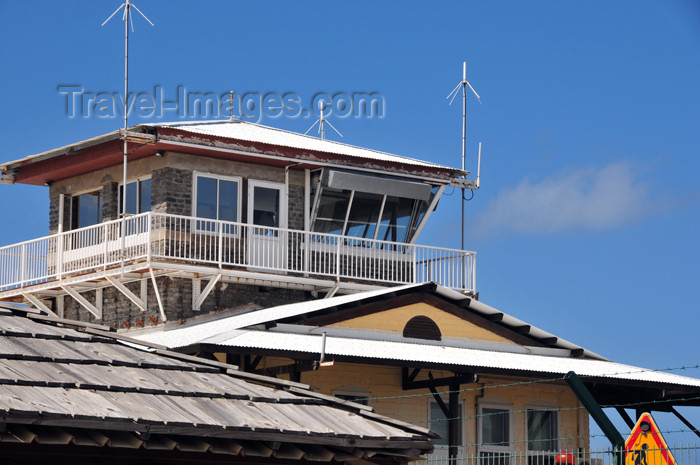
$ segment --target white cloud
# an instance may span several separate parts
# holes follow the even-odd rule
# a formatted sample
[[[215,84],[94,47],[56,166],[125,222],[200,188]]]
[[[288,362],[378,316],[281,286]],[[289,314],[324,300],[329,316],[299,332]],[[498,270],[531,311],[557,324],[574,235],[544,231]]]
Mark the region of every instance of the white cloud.
[[[495,199],[491,200],[476,218],[475,227],[478,236],[487,237],[496,232],[512,231],[520,233],[554,233],[576,230],[606,230],[628,224],[640,218],[652,206],[649,197],[650,185],[639,179],[639,174],[630,162],[616,162],[600,169],[584,169],[563,172],[546,178],[539,182],[533,182],[527,177],[514,187],[502,189]]]

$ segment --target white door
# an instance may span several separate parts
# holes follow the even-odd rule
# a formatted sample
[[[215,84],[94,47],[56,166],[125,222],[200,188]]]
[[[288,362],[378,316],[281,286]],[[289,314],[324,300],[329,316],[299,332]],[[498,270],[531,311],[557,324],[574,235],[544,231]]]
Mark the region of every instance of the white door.
[[[286,250],[287,204],[285,184],[254,180],[249,180],[248,187],[248,242],[249,264],[254,268],[277,270],[282,271],[286,269]]]

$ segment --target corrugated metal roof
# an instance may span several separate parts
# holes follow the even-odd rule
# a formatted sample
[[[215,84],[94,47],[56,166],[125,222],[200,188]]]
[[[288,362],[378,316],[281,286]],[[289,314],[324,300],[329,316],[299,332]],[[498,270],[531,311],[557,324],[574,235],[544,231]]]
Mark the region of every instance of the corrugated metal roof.
[[[173,348],[183,347],[201,342],[203,339],[229,331],[301,315],[308,314],[336,306],[390,294],[403,290],[414,288],[415,284],[405,285],[323,299],[302,302],[278,306],[265,309],[249,310],[242,314],[221,318],[207,322],[182,325],[172,327],[167,326],[163,329],[149,330],[129,333],[133,338]]]
[[[268,144],[285,147],[355,157],[370,160],[444,169],[454,169],[446,166],[397,155],[350,145],[291,132],[258,124],[237,120],[220,121],[181,122],[147,124],[143,126],[167,127],[190,133]]]
[[[436,293],[452,301],[459,302],[469,299],[465,295],[445,287],[429,283],[411,284],[341,296],[278,306],[265,309],[261,309],[208,322],[151,330],[134,334],[133,338],[170,347],[183,347],[201,342],[205,339],[217,335],[225,338],[228,331],[256,325],[279,321],[302,315],[309,315],[347,304],[355,303],[403,292],[407,292],[433,286]],[[469,308],[480,314],[489,315],[496,313],[501,314],[501,321],[505,326],[518,327],[528,326],[528,330],[525,334],[538,338],[556,338],[555,347],[570,350],[581,350],[585,356],[601,359],[605,358],[588,350],[495,309],[476,300],[470,299]]]
[[[526,372],[543,373],[560,376],[572,371],[583,377],[605,378],[700,387],[700,380],[608,361],[558,357],[549,356],[431,345],[412,343],[353,338],[342,338],[327,335],[325,349],[326,359],[336,356],[344,356],[446,365],[504,370],[510,372]],[[202,341],[204,343],[212,342],[222,346],[228,346],[321,354],[322,336],[251,330],[231,331],[228,340],[217,337]]]

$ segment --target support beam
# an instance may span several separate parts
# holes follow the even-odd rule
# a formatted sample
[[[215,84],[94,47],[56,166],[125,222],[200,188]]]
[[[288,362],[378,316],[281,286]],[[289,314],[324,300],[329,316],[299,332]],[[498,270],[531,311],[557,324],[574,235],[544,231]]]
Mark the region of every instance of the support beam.
[[[621,465],[624,459],[625,441],[593,396],[580,379],[575,372],[571,371],[565,375],[564,380],[567,382],[574,393],[601,429],[611,443],[613,450],[613,460],[616,465]]]
[[[56,296],[56,306],[59,318],[64,318],[65,311],[64,310],[64,303],[65,305],[64,295],[60,295]]]
[[[415,379],[422,369],[419,368],[414,368],[409,375],[409,367],[402,367],[402,389],[407,390],[411,389],[411,383],[413,383]]]
[[[99,288],[95,290],[95,306],[102,315],[103,309],[103,288]]]
[[[132,292],[122,283],[116,278],[112,277],[106,277],[107,282],[108,281],[139,307],[140,310],[146,312],[147,308],[146,304],[137,296]]]
[[[57,315],[35,296],[30,293],[24,293],[23,291],[22,296],[30,302],[37,308],[45,312],[51,316],[57,317]]]
[[[167,319],[162,302],[162,300],[156,280],[154,272],[152,268],[149,268],[149,272],[156,297],[159,308],[160,314],[163,322],[167,322]]]
[[[459,417],[459,394],[460,384],[454,380],[458,377],[453,377],[453,382],[449,384],[448,404],[446,404],[433,385],[428,387],[441,410],[447,419],[448,425],[448,463],[455,464],[458,457],[459,433],[459,425],[461,420]],[[432,373],[429,372],[429,377],[432,382]]]
[[[295,363],[287,365],[275,366],[261,369],[254,372],[258,374],[275,377],[279,375],[287,374],[291,376],[298,375],[306,371],[316,371],[320,367],[316,361],[296,361]]]
[[[671,412],[680,420],[693,432],[699,437],[700,437],[700,431],[683,416],[673,407],[671,407]]]
[[[94,315],[98,319],[102,319],[102,312],[88,301],[75,290],[69,286],[65,285],[61,285],[60,287],[81,305]]]
[[[254,373],[262,359],[262,356],[258,355],[253,358],[249,354],[243,355],[243,362],[241,368],[244,371]]]
[[[324,299],[332,298],[337,292],[340,286],[340,283],[337,283],[324,297]]]
[[[634,429],[635,423],[624,409],[624,408],[620,407],[616,407],[616,409],[622,418],[630,429]]]
[[[461,421],[459,413],[459,396],[460,384],[457,382],[453,382],[449,387],[449,408],[450,414],[448,418],[448,458],[450,464],[456,464],[458,456],[459,434],[459,425]]]
[[[404,390],[429,389],[444,386],[450,386],[455,383],[460,384],[471,384],[477,382],[478,378],[476,374],[455,374],[454,376],[434,379],[430,373],[428,378],[430,379],[415,381],[418,369],[414,370],[411,374],[408,374],[408,368],[402,368],[402,386]]]
[[[205,287],[199,294],[196,299],[194,303],[194,310],[199,311],[202,305],[213,289],[216,284],[221,278],[223,274],[215,274]],[[193,279],[193,285],[201,285],[201,281],[198,279]]]

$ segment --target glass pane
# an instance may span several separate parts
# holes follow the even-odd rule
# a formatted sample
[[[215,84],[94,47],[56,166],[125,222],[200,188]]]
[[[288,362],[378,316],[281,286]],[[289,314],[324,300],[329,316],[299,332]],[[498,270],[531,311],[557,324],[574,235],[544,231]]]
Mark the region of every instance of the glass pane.
[[[147,212],[151,210],[151,189],[152,181],[150,178],[145,180],[140,181],[139,209],[139,213]]]
[[[273,227],[279,227],[279,217],[280,191],[276,189],[255,186],[254,191],[253,218],[253,223],[257,225]]]
[[[100,223],[102,220],[102,207],[101,196],[99,192],[95,192],[77,196],[73,198],[72,205],[73,209],[72,226],[73,229],[85,227]]]
[[[217,196],[217,180],[215,179],[204,177],[197,177],[197,181],[196,192],[197,196],[196,211],[196,216],[202,218],[217,219],[217,204],[216,200]]]
[[[336,234],[341,234],[342,232],[349,202],[350,191],[342,191],[328,188],[324,188],[321,194],[318,210],[314,224],[313,230],[317,232]]]
[[[345,235],[349,236],[373,239],[383,199],[382,195],[355,192],[349,214]]]
[[[219,196],[218,219],[224,221],[238,222],[238,182],[233,181],[219,180]]]
[[[557,450],[557,415],[555,411],[537,410],[527,410],[528,446],[528,450],[549,451],[553,451]]]
[[[482,445],[509,446],[509,410],[492,408],[482,408]]]
[[[435,445],[449,445],[449,428],[447,419],[442,410],[436,402],[430,402],[430,408],[429,419],[430,417],[429,429],[441,436],[441,438],[433,440]],[[457,445],[462,445],[462,421],[461,418],[458,422],[458,436],[459,440]],[[459,413],[460,418],[463,417],[463,406],[460,405],[459,409],[460,415]]]
[[[127,184],[126,199],[126,213],[134,214],[138,213],[137,208],[137,182],[132,182]]]
[[[414,200],[411,199],[388,196],[384,208],[377,238],[383,240],[395,242],[405,242],[407,237],[408,228],[410,224],[411,216],[413,210]]]

